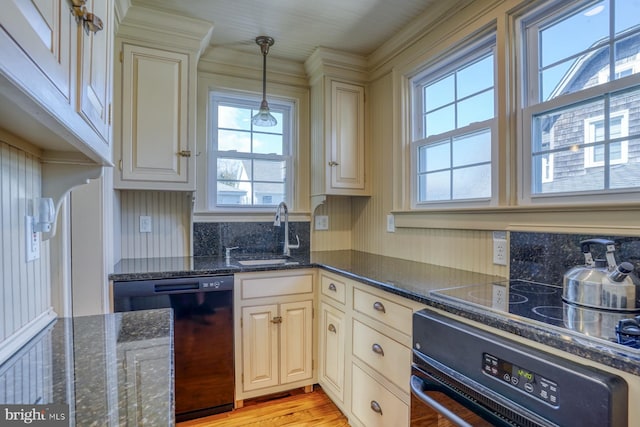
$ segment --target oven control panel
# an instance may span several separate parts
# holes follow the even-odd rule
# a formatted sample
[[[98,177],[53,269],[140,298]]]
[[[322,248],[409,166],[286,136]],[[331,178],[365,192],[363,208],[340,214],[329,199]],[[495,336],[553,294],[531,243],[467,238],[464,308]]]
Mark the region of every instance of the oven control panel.
[[[559,406],[559,389],[557,383],[546,378],[530,370],[494,356],[488,353],[483,353],[482,369],[485,374],[492,376],[514,387],[555,407]]]

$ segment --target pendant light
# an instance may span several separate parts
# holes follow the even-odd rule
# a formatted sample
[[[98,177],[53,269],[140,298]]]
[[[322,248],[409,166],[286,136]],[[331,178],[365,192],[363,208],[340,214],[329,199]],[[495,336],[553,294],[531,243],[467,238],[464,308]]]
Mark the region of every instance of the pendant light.
[[[252,119],[253,126],[275,126],[278,122],[270,112],[266,97],[266,59],[269,49],[274,43],[274,39],[267,36],[260,36],[256,38],[256,43],[260,46],[263,57],[263,95],[259,111]]]

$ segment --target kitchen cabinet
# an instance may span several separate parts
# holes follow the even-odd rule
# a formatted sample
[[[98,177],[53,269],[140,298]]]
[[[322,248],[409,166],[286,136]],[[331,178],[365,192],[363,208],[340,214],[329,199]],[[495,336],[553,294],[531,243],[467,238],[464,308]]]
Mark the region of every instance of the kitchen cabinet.
[[[118,359],[123,361],[118,367],[119,388],[124,391],[120,405],[124,410],[120,412],[120,425],[141,426],[146,425],[150,426],[161,425],[162,421],[166,420],[167,414],[172,413],[172,408],[169,401],[157,398],[156,394],[145,392],[147,390],[161,390],[163,386],[166,387],[166,379],[158,375],[166,371],[167,361],[171,359],[171,347],[169,338],[156,338],[144,341],[121,342],[117,344]]]
[[[336,52],[328,53],[322,49],[318,49],[305,64],[311,83],[311,96],[312,196],[317,198],[332,195],[361,196],[370,194],[367,178],[367,160],[365,126],[365,78],[360,58],[352,56],[342,59],[333,57]],[[335,66],[337,60],[342,66]]]
[[[116,52],[120,62],[116,68],[114,104],[117,108],[114,120],[114,133],[117,137],[114,158],[118,167],[114,174],[114,187],[120,189],[174,190],[195,191],[195,151],[197,62],[211,36],[212,24],[201,20],[176,16],[131,6],[119,27],[116,42]]]
[[[0,126],[45,150],[43,157],[47,158],[47,152],[81,152],[86,158],[71,160],[87,164],[86,157],[99,164],[110,165],[112,155],[110,111],[111,100],[113,20],[113,2],[109,0],[44,0],[36,2],[17,0],[11,0],[3,4],[3,12],[0,18],[0,51],[4,52],[0,67],[0,100],[3,106],[0,116]]]
[[[296,270],[255,273],[235,274],[234,305],[236,376],[236,407],[242,407],[244,399],[301,387],[310,392],[316,377],[313,364],[315,359],[314,318],[314,280],[315,274],[313,270]]]

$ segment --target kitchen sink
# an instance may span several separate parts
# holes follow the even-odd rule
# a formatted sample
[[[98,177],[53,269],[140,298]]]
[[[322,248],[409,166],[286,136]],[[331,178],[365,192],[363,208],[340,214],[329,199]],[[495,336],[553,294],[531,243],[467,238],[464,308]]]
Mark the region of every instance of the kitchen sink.
[[[288,259],[284,258],[272,258],[270,259],[262,259],[240,260],[237,261],[240,265],[247,266],[275,265],[284,265],[282,264],[291,265],[298,264],[297,262],[293,262]]]

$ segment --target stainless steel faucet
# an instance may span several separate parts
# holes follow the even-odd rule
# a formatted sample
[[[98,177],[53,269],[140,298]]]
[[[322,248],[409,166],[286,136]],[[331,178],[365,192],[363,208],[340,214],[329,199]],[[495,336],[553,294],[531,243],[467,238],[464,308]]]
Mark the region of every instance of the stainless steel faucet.
[[[284,218],[285,228],[284,232],[285,236],[284,238],[283,253],[284,256],[290,256],[290,249],[296,249],[300,247],[299,237],[296,234],[297,244],[292,246],[289,242],[288,215],[288,209],[286,204],[283,200],[277,207],[275,215],[274,226],[280,227],[281,223],[281,217],[284,213]]]

